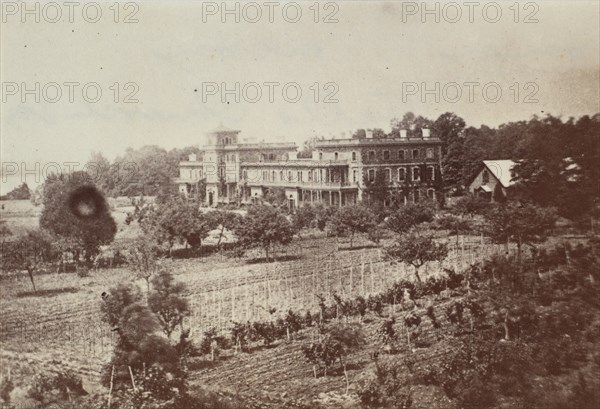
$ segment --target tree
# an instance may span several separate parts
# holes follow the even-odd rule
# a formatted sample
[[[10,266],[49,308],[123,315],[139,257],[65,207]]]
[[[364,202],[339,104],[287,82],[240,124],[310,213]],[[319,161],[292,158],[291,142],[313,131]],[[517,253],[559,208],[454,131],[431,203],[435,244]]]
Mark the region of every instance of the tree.
[[[466,215],[473,216],[479,214],[484,214],[490,206],[490,202],[483,198],[475,195],[469,194],[459,199],[454,205],[451,210],[453,214],[462,215]]]
[[[497,183],[494,188],[494,190],[492,196],[493,201],[497,203],[504,203],[507,199],[505,194],[500,183]]]
[[[309,204],[305,204],[297,208],[295,213],[292,218],[292,222],[296,231],[300,232],[301,230],[311,228],[316,219],[316,211],[314,207]]]
[[[86,167],[88,173],[95,184],[105,195],[111,195],[117,193],[115,190],[119,175],[116,168],[111,166],[110,161],[100,152],[93,151],[91,155]]]
[[[407,342],[409,349],[411,348],[410,339],[410,333],[409,329],[414,326],[414,327],[418,327],[421,323],[421,319],[418,315],[411,311],[407,313],[404,317],[404,323],[406,330],[407,338]]]
[[[413,227],[421,223],[432,221],[435,213],[433,208],[429,202],[422,202],[412,203],[410,202],[401,206],[389,215],[385,220],[387,227],[394,232],[399,234],[407,232]]]
[[[127,390],[137,377],[138,385],[134,388],[143,386],[162,400],[168,400],[175,394],[184,391],[184,374],[182,370],[177,349],[170,344],[167,338],[156,333],[161,327],[156,316],[142,301],[139,289],[131,284],[121,284],[111,289],[104,295],[101,307],[102,320],[110,325],[118,335],[112,359],[103,369],[102,382],[103,386],[113,385],[115,390]],[[139,375],[145,373],[151,373],[148,379]]]
[[[427,118],[420,116],[416,116],[413,112],[408,112],[403,115],[402,119],[395,118],[391,120],[391,125],[392,129],[390,133],[389,137],[394,138],[400,138],[400,130],[407,130],[407,134],[408,138],[422,137],[422,128],[433,128],[434,122]]]
[[[465,120],[451,112],[446,112],[438,117],[433,126],[435,133],[442,141],[442,165],[445,183],[447,187],[461,188],[464,174],[464,146],[463,139],[465,124]]]
[[[384,171],[377,172],[373,181],[370,181],[367,174],[364,175],[365,192],[369,201],[369,205],[380,210],[391,198],[389,182]]]
[[[419,274],[419,268],[423,266],[426,262],[433,261],[441,261],[447,257],[448,251],[446,244],[435,242],[433,236],[428,234],[420,235],[413,232],[405,234],[399,236],[395,244],[387,248],[386,252],[389,257],[398,261],[411,264],[415,269],[415,276],[418,282],[422,281]]]
[[[129,283],[121,283],[102,294],[103,301],[100,307],[102,320],[114,328],[118,326],[119,321],[125,308],[135,303],[142,301],[142,296],[138,287]]]
[[[325,139],[323,136],[314,136],[304,142],[302,150],[298,154],[298,158],[312,158],[312,154],[315,148],[316,143]]]
[[[358,204],[341,207],[330,220],[330,224],[335,234],[342,235],[350,235],[350,248],[353,248],[353,241],[355,234],[366,233],[377,226],[374,216],[368,208],[359,204]]]
[[[303,352],[306,359],[313,364],[313,370],[316,378],[316,365],[320,363],[324,364],[324,375],[327,376],[327,369],[334,363],[339,360],[344,372],[344,376],[346,381],[346,393],[348,393],[349,385],[349,380],[347,372],[346,361],[348,355],[353,352],[362,348],[365,344],[365,337],[358,325],[346,324],[335,324],[326,330],[324,335],[318,343],[313,343],[303,348]]]
[[[269,261],[269,253],[275,243],[286,244],[290,243],[294,234],[294,229],[291,223],[281,211],[269,205],[255,205],[249,208],[248,212],[235,227],[235,232],[242,245],[250,247],[257,246],[262,247],[265,252],[266,260]]]
[[[0,220],[0,241],[1,239],[3,243],[5,239],[5,238],[12,235],[12,232],[8,226],[6,226],[6,220]]]
[[[110,244],[114,238],[118,227],[112,217],[104,196],[96,188],[90,176],[85,172],[75,172],[71,174],[49,175],[44,186],[44,206],[40,218],[40,227],[49,231],[69,241],[75,250],[76,260],[78,260],[82,250],[85,254],[85,259],[88,263],[99,251],[100,246]]]
[[[185,284],[175,282],[172,274],[165,270],[161,270],[152,280],[153,286],[148,298],[148,305],[151,311],[154,312],[158,319],[163,331],[167,336],[170,339],[172,333],[177,326],[182,326],[184,317],[189,316],[190,312],[189,304],[187,300],[184,296],[185,288]]]
[[[513,202],[506,202],[508,203],[494,205],[485,213],[486,223],[486,232],[495,242],[504,243],[514,242],[517,246],[517,258],[520,263],[522,257],[522,245],[527,243],[531,245],[545,241],[547,232],[553,227],[556,220],[556,210],[552,208],[543,208],[532,204]]]
[[[44,263],[58,260],[60,253],[55,245],[55,238],[48,232],[40,228],[28,231],[25,235],[21,236],[15,241],[3,243],[2,262],[3,268],[13,270],[26,270],[28,274],[33,287],[34,292],[37,292],[34,279],[34,275]]]
[[[142,278],[146,281],[147,291],[150,292],[150,279],[159,269],[158,258],[159,250],[160,250],[156,243],[142,236],[137,238],[129,245],[128,250],[127,260],[130,267],[134,272],[138,278]]]
[[[217,244],[218,248],[221,244],[222,239],[225,235],[225,230],[233,231],[237,223],[239,223],[241,216],[231,211],[216,209],[217,210],[210,211],[205,214],[209,227],[217,226],[215,227],[219,229],[219,236]]]
[[[136,206],[136,212],[129,219],[137,219],[144,233],[152,237],[159,245],[167,245],[170,254],[176,242],[186,243],[195,248],[200,246],[202,241],[215,226],[214,219],[201,212],[196,204],[179,195],[167,196],[158,198],[156,203],[152,205],[142,206]]]

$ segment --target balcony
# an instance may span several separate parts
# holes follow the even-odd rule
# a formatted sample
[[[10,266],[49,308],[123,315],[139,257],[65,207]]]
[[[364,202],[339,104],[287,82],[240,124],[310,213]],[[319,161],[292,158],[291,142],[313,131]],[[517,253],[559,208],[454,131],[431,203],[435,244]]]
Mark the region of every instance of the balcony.
[[[321,181],[298,181],[297,179],[289,180],[267,180],[259,177],[257,178],[240,179],[240,184],[245,184],[249,186],[284,187],[291,188],[311,189],[318,190],[337,190],[345,188],[356,188],[357,185],[347,181],[333,181],[329,182]]]

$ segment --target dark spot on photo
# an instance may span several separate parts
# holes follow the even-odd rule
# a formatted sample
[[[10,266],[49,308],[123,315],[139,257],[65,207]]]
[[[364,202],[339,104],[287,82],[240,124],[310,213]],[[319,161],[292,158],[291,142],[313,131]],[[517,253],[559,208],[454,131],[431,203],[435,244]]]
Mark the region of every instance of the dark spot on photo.
[[[82,186],[71,192],[69,196],[68,203],[69,208],[76,217],[84,219],[89,219],[99,217],[105,210],[105,202],[101,193],[93,186]]]

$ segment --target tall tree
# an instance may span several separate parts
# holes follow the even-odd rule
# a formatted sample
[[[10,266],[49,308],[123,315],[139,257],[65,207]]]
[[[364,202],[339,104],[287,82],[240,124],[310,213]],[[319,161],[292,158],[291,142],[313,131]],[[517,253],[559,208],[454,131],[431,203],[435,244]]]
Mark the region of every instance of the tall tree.
[[[449,187],[460,188],[462,185],[463,177],[464,155],[463,139],[465,126],[465,122],[462,118],[451,112],[446,112],[438,117],[433,126],[436,134],[442,141],[442,164],[445,184]]]

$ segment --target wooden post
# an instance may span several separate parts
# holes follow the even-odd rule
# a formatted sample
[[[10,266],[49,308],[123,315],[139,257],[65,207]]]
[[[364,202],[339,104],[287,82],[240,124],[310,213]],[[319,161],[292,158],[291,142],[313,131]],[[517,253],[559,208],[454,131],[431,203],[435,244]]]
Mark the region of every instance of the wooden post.
[[[231,302],[231,307],[232,311],[231,316],[232,321],[234,322],[236,321],[235,310],[235,287],[236,289],[235,285],[232,285],[231,292],[232,301]]]
[[[364,263],[364,259],[361,263],[361,290],[363,297],[365,294],[365,290],[364,273],[365,267]]]
[[[110,409],[111,403],[111,398],[113,386],[114,372],[115,369],[113,364],[112,369],[110,383],[108,401],[108,409]]]
[[[350,296],[352,296],[353,292],[353,267],[351,264],[350,269]]]
[[[130,365],[129,367],[128,365],[129,370],[132,383],[133,388],[137,393],[137,390],[133,376],[132,370]]]

